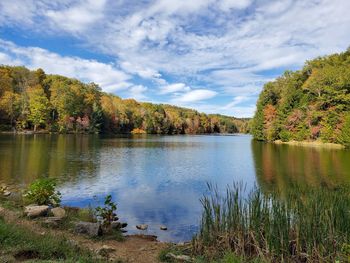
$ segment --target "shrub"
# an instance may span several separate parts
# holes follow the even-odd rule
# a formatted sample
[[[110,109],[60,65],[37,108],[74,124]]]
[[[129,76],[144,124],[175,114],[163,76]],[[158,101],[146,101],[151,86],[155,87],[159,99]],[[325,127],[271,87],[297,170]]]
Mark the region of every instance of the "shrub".
[[[292,136],[290,132],[286,130],[282,130],[279,135],[281,140],[284,142],[286,142],[290,141]]]
[[[341,133],[338,139],[338,143],[339,142],[345,146],[348,147],[350,147],[350,114],[348,114],[345,118],[342,126]]]
[[[60,204],[61,200],[61,193],[58,191],[56,191],[56,184],[55,180],[51,179],[43,178],[44,179],[39,179],[33,182],[29,187],[24,196],[27,199],[31,202],[33,202],[39,205],[48,205],[57,206]]]
[[[117,206],[112,200],[112,196],[110,195],[105,196],[104,207],[97,206],[96,209],[95,208],[97,218],[101,220],[105,226],[110,226],[113,221],[117,221],[118,219],[117,215],[116,214]]]

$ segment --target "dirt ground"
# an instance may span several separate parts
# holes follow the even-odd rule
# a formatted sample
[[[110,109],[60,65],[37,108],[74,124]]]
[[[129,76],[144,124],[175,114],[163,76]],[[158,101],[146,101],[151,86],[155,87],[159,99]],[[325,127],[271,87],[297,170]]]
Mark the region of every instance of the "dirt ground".
[[[0,215],[3,216],[6,222],[22,226],[42,235],[49,234],[63,236],[79,247],[87,249],[95,253],[104,245],[114,249],[113,252],[108,253],[108,258],[112,260],[117,259],[121,260],[124,262],[150,263],[159,262],[158,257],[161,250],[168,246],[168,244],[156,241],[151,239],[146,236],[143,237],[139,236],[126,236],[125,241],[120,242],[112,240],[95,241],[81,235],[74,234],[66,230],[49,229],[41,226],[35,221],[26,219],[21,217],[21,213],[2,208],[0,208]]]

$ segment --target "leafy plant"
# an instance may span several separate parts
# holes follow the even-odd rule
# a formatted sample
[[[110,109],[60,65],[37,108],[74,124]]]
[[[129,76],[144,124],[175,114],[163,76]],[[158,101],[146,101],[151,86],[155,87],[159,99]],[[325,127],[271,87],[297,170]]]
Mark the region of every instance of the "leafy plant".
[[[104,207],[99,206],[95,208],[96,214],[96,216],[102,221],[105,226],[110,226],[113,221],[117,221],[118,219],[117,215],[116,214],[117,206],[112,200],[112,196],[110,195],[105,196]]]
[[[24,195],[24,197],[30,201],[39,205],[48,205],[57,206],[60,204],[61,200],[61,193],[58,191],[56,191],[56,183],[54,179],[43,178],[35,181],[28,187],[28,189]]]

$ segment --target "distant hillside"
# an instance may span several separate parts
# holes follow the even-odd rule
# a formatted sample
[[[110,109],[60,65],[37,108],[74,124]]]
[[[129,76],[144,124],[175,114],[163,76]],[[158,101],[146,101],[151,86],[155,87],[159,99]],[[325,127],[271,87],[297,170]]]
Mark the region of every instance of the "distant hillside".
[[[257,105],[257,110],[252,123],[252,133],[256,139],[268,141],[280,140],[285,141],[295,140],[299,141],[310,140],[321,140],[324,142],[329,142],[342,144],[346,146],[350,146],[350,48],[346,52],[318,58],[307,62],[301,70],[293,72],[288,71],[274,81],[266,84],[260,95]]]
[[[46,75],[42,69],[31,71],[24,67],[0,66],[0,130],[19,130],[31,129],[37,131],[42,129],[54,132],[80,132],[93,133],[102,132],[125,133],[174,134],[226,133],[248,132],[248,120],[218,115],[207,115],[194,110],[167,105],[159,105],[148,103],[141,103],[131,99],[121,99],[120,97],[102,92],[99,86],[93,83],[86,84],[74,79],[56,75]]]

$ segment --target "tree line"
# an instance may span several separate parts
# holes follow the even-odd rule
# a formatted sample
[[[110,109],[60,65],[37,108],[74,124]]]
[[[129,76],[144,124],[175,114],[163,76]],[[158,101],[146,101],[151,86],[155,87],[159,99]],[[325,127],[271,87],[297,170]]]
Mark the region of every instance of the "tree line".
[[[21,66],[0,66],[0,130],[14,130],[18,131],[25,130],[58,132],[65,133],[97,133],[101,132],[122,133],[176,134],[226,133],[249,132],[248,120],[219,115],[209,115],[185,108],[162,104],[142,103],[132,99],[123,99],[115,95],[104,93],[96,83],[84,83],[78,80],[58,75],[50,75],[39,69],[33,71]]]
[[[350,48],[345,52],[317,58],[306,62],[302,69],[294,72],[288,71],[274,81],[266,83],[258,99],[256,112],[252,122],[252,133],[256,139],[260,140],[269,141],[279,140],[286,141],[294,140],[301,141],[312,141],[319,140],[325,142],[338,143],[346,146],[350,146]]]

